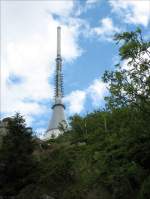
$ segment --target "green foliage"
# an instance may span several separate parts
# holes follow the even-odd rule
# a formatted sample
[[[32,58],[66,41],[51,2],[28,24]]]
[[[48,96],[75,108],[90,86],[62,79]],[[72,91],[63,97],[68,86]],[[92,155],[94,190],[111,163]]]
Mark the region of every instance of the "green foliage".
[[[28,130],[26,127],[23,117],[18,114],[17,114],[12,118],[10,119],[7,128],[8,132],[6,136],[3,138],[3,142],[1,147],[0,150],[0,195],[5,196],[11,196],[15,195],[25,186],[29,183],[31,183],[34,179],[32,175],[32,172],[35,168],[35,166],[32,155],[34,149],[34,145],[32,139],[31,132],[28,132]]]
[[[143,198],[143,194],[148,195],[148,182],[144,180],[150,173],[150,152],[150,125],[147,120],[145,121],[139,109],[133,109],[129,107],[127,108],[122,108],[116,109],[110,112],[106,111],[98,111],[88,114],[82,118],[76,115],[72,117],[70,122],[72,129],[55,139],[44,154],[40,164],[41,164],[40,179],[38,183],[42,186],[46,188],[45,192],[55,198],[70,199],[83,199],[87,198],[91,199],[93,198],[98,199],[102,198],[111,199],[127,199],[138,198],[140,194]],[[104,123],[104,117],[107,122],[107,132]],[[85,126],[85,120],[86,122],[86,129]]]
[[[121,58],[121,62],[115,66],[118,68],[114,71],[106,71],[103,77],[104,82],[107,82],[109,85],[110,96],[105,98],[109,104],[107,104],[110,109],[124,106],[133,105],[141,109],[145,112],[150,113],[150,107],[149,103],[150,95],[150,42],[144,41],[139,27],[135,32],[126,32],[119,34],[115,35],[115,39],[117,43],[121,42],[121,46],[119,50],[119,54]]]
[[[149,199],[150,193],[150,176],[148,176],[144,181],[142,185],[142,187],[139,195],[139,199]]]

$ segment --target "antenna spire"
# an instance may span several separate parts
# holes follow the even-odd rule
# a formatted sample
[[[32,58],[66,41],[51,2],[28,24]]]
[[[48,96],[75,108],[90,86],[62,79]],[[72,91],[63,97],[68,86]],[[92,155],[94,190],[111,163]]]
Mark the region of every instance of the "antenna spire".
[[[61,28],[59,25],[57,28],[57,57],[60,57],[61,55]]]

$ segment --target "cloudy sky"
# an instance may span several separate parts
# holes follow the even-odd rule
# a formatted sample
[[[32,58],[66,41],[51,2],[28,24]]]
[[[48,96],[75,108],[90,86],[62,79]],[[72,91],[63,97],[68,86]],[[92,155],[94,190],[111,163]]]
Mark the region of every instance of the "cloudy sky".
[[[64,85],[65,96],[64,101],[66,105],[66,115],[68,117],[76,113],[80,114],[84,114],[93,110],[104,107],[104,97],[107,93],[106,85],[101,80],[102,75],[106,69],[113,69],[119,59],[118,54],[118,47],[112,39],[113,35],[117,32],[134,30],[138,26],[143,30],[145,37],[149,37],[150,33],[150,0],[44,0],[29,0],[1,0],[1,93],[1,104],[0,109],[2,118],[8,116],[14,115],[15,112],[19,112],[25,116],[27,123],[33,127],[33,129],[39,133],[44,131],[47,127],[49,119],[51,115],[51,107],[53,100],[54,80],[56,49],[56,29],[59,24],[62,28],[62,49],[63,63]]]

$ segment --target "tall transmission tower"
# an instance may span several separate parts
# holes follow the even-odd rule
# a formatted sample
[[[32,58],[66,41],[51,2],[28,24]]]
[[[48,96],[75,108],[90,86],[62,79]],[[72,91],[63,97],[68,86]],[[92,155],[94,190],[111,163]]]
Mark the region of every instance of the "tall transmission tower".
[[[63,132],[63,129],[67,128],[67,122],[65,118],[65,112],[64,114],[65,107],[62,100],[63,96],[63,83],[62,66],[61,48],[61,27],[57,27],[57,50],[56,65],[55,82],[55,90],[54,103],[52,107],[52,116],[50,121],[49,124],[48,128],[45,134],[45,139],[49,139],[51,136],[52,135],[56,135],[56,136],[61,133],[62,130]]]

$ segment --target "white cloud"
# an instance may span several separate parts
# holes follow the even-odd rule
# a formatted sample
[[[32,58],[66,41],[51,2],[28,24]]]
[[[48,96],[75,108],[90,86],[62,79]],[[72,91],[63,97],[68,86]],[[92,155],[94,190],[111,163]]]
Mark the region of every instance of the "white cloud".
[[[76,12],[75,14],[78,16],[81,14],[82,14],[95,7],[98,5],[98,2],[99,4],[101,0],[85,0],[83,1],[73,1],[75,2]]]
[[[87,89],[83,90],[77,90],[73,91],[68,95],[64,98],[64,102],[67,103],[68,110],[69,114],[79,113],[83,111],[84,109],[85,102],[87,98],[88,97],[89,97],[92,103],[92,106],[95,108],[100,107],[104,102],[104,98],[108,92],[107,88],[107,84],[102,82],[101,80],[97,79],[95,79],[89,86]]]
[[[74,10],[74,1],[70,1],[66,4],[62,1],[2,1],[1,26],[1,43],[2,49],[1,70],[1,112],[7,115],[11,115],[16,111],[20,112],[27,118],[28,124],[33,122],[36,115],[37,116],[45,113],[48,111],[46,106],[42,104],[43,100],[48,100],[53,98],[53,86],[49,84],[49,80],[53,76],[55,65],[54,59],[56,55],[56,27],[61,24],[62,30],[62,54],[63,58],[66,62],[70,62],[82,54],[82,49],[80,48],[78,40],[81,33],[91,34],[87,30],[90,30],[89,24],[85,21],[80,19],[76,13],[79,10]],[[87,89],[74,91],[64,98],[69,105],[69,111],[71,114],[76,113],[80,113],[84,108],[86,97],[89,96],[92,100],[93,106],[97,106],[101,101],[105,90],[103,83],[99,82],[96,79]],[[105,18],[101,20],[101,26],[94,28],[93,33],[99,36],[100,39],[105,39],[109,41],[112,35],[120,29],[114,27],[111,18]],[[21,82],[16,84],[16,83],[9,80],[12,75],[20,78]],[[86,1],[86,5],[94,5],[100,1],[97,0]],[[53,14],[60,16],[55,18]]]
[[[104,100],[104,96],[105,96],[107,92],[106,83],[104,83],[101,81],[97,79],[95,79],[91,85],[89,87],[87,91],[87,94],[91,97],[93,106],[95,107],[99,107],[102,103]]]
[[[2,1],[1,26],[2,27],[1,32],[2,57],[1,62],[1,112],[7,115],[13,114],[14,112],[18,111],[25,115],[31,122],[33,119],[33,115],[37,115],[45,112],[46,110],[45,106],[41,104],[42,100],[52,99],[53,93],[53,86],[47,82],[53,75],[55,65],[54,60],[56,53],[56,27],[61,24],[62,30],[62,55],[65,61],[72,61],[81,55],[82,51],[78,44],[78,38],[80,30],[80,20],[73,20],[72,15],[74,7],[73,1],[70,1],[66,4],[60,1],[49,1],[45,2],[39,1]],[[17,84],[9,81],[11,75],[19,77],[22,81]],[[54,18],[52,14],[60,15],[59,19]]]
[[[63,1],[57,1],[41,2],[37,2],[41,5],[40,6],[42,5],[45,9],[47,6],[47,11],[53,14],[57,14],[61,16],[65,16],[66,17],[71,15],[74,7],[74,3],[73,0],[69,0],[71,1],[67,1],[67,6],[66,3]]]
[[[113,36],[115,33],[120,31],[121,30],[117,27],[115,27],[112,21],[112,19],[107,17],[108,18],[105,18],[101,19],[100,23],[101,23],[99,27],[92,28],[94,29],[92,31],[94,35],[95,34],[100,38],[98,39],[104,40],[111,41]]]
[[[66,102],[67,103],[69,108],[68,109],[70,114],[79,113],[84,109],[84,105],[86,97],[86,91],[76,90],[74,91],[72,91],[69,95],[64,98],[64,102]]]
[[[89,4],[94,4],[99,2],[101,0],[86,0],[86,3]]]
[[[45,135],[46,129],[44,128],[37,128],[35,131],[37,137],[41,139],[43,139]]]
[[[124,1],[120,0],[110,0],[109,2],[113,10],[113,12],[116,12],[120,17],[121,15],[121,20],[122,20],[127,23],[134,24],[140,24],[146,26],[148,26],[148,24],[150,20],[150,1],[148,0],[128,0]]]
[[[85,4],[86,9],[88,9],[93,8],[91,7],[98,5],[96,4],[100,3],[100,0],[86,0],[86,6]]]

